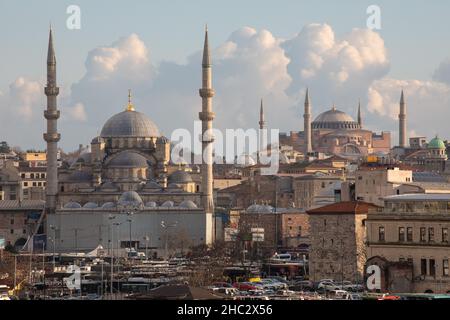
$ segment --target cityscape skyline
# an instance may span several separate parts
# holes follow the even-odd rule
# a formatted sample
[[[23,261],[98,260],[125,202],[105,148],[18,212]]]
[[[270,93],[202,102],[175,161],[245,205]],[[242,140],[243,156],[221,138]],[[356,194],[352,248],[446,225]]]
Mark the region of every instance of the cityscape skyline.
[[[11,34],[2,36],[7,49],[5,62],[14,55],[20,60],[20,48],[26,43],[42,50],[32,50],[22,65],[5,63],[0,81],[0,110],[10,113],[17,122],[25,128],[20,135],[10,133],[11,121],[2,120],[2,133],[11,144],[31,148],[43,148],[43,143],[36,133],[44,130],[40,116],[44,106],[42,57],[45,50],[45,24],[42,20],[52,21],[57,39],[55,45],[59,56],[61,92],[59,99],[62,112],[62,147],[67,150],[76,149],[79,143],[87,144],[98,128],[110,115],[122,109],[126,102],[128,88],[133,89],[136,108],[150,116],[168,137],[175,128],[190,129],[199,103],[194,84],[201,80],[196,68],[200,64],[199,35],[206,21],[210,24],[212,53],[217,71],[213,81],[217,89],[217,128],[257,128],[259,99],[265,98],[267,125],[285,132],[302,130],[302,105],[306,87],[310,87],[312,119],[335,104],[342,110],[357,118],[358,99],[361,99],[364,124],[372,130],[393,132],[393,141],[397,140],[396,120],[400,90],[404,88],[409,108],[409,135],[447,136],[448,132],[440,117],[434,118],[435,113],[445,115],[445,106],[450,103],[449,65],[450,48],[443,46],[435,37],[420,39],[429,45],[413,51],[404,59],[398,56],[411,44],[411,35],[401,24],[391,25],[394,12],[415,17],[420,6],[392,6],[380,0],[382,30],[369,31],[365,25],[367,5],[346,3],[342,7],[322,4],[316,7],[307,2],[288,4],[311,13],[310,18],[294,27],[291,22],[272,21],[246,24],[241,22],[215,23],[216,14],[195,23],[189,21],[187,30],[182,34],[193,41],[180,40],[179,30],[168,23],[161,33],[168,41],[155,39],[153,28],[161,24],[160,20],[140,21],[138,7],[144,12],[153,11],[142,3],[129,7],[129,14],[134,17],[132,23],[124,28],[105,22],[106,29],[100,28],[101,19],[94,23],[89,17],[102,8],[112,11],[111,20],[122,6],[91,5],[80,1],[81,19],[81,30],[66,29],[66,3],[61,3],[41,15],[34,14],[28,18],[42,24],[42,28],[11,28]],[[323,18],[333,9],[343,10],[348,7],[349,22]],[[426,17],[428,12],[435,14],[435,5],[431,5],[421,14],[428,26],[439,23]],[[157,2],[152,9],[163,12],[172,8]],[[12,3],[5,3],[3,12],[18,10]],[[419,35],[417,24],[408,24],[414,34]],[[258,7],[263,14],[273,4],[266,4]],[[173,112],[183,114],[179,119],[166,116]],[[31,4],[27,7],[34,12],[43,9]],[[208,10],[202,9],[198,15],[207,17]],[[424,124],[432,120],[437,124],[431,128]],[[13,26],[17,23],[6,18],[5,22]],[[420,60],[423,53],[431,58]],[[405,68],[404,63],[409,63],[413,68]],[[245,6],[241,9],[246,13],[249,8]],[[237,115],[229,116],[229,109]],[[440,54],[435,53],[438,45]]]

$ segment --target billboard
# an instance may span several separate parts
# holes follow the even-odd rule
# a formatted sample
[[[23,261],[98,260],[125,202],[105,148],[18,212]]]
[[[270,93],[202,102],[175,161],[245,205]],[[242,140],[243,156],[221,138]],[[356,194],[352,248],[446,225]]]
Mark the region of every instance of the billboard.
[[[4,238],[0,238],[0,250],[4,250],[6,245],[6,242]]]
[[[33,250],[38,252],[44,250],[46,250],[47,244],[47,239],[46,234],[37,234],[33,236]]]

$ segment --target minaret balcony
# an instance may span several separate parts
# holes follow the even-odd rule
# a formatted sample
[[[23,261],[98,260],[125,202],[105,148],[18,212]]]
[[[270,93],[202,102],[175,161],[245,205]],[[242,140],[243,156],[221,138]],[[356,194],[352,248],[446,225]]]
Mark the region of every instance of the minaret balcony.
[[[45,87],[45,95],[48,96],[57,96],[59,93],[59,87],[53,86],[49,86]]]
[[[58,110],[44,110],[44,117],[48,120],[54,120],[59,119],[60,115],[60,111]]]
[[[200,90],[199,88],[199,93],[202,98],[210,98],[214,97],[215,93],[215,90],[211,88],[201,88]]]
[[[210,121],[214,120],[215,117],[215,113],[213,112],[200,112],[199,115],[199,119],[202,121]]]
[[[61,136],[59,133],[44,133],[43,136],[45,141],[48,142],[58,142],[60,140]]]

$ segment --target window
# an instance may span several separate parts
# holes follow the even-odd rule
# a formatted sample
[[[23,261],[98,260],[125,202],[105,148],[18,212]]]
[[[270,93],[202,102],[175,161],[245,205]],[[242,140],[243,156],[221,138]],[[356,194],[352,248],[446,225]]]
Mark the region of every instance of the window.
[[[298,229],[298,236],[300,237],[302,234],[302,226],[299,226]]]
[[[28,187],[28,182],[24,182],[24,187]]]
[[[24,179],[26,177],[24,172],[23,174],[22,172],[21,177],[22,178]]]
[[[399,242],[404,242],[405,240],[405,228],[403,227],[399,227],[399,229],[398,238]]]
[[[435,228],[431,227],[429,228],[428,229],[428,241],[430,242],[434,242],[434,229]]]
[[[442,242],[444,243],[448,243],[448,228],[442,228]]]
[[[11,219],[10,222],[11,225],[14,225],[14,219]]]
[[[425,259],[421,259],[421,275],[426,275],[427,273],[427,260]]]
[[[443,262],[443,276],[449,276],[449,261],[448,259],[444,259]]]
[[[407,240],[408,242],[412,242],[413,240],[413,228],[411,227],[407,227]]]
[[[436,274],[436,266],[435,261],[434,259],[430,259],[429,262],[429,268],[430,276],[435,276]]]
[[[420,240],[421,242],[425,242],[426,240],[426,229],[425,227],[421,227],[420,230]]]
[[[407,257],[407,262],[412,265],[413,265],[413,258],[409,257],[408,259]]]
[[[382,225],[380,228],[379,226],[379,241],[385,241],[385,229]]]
[[[14,229],[10,229],[10,234],[14,234]]]

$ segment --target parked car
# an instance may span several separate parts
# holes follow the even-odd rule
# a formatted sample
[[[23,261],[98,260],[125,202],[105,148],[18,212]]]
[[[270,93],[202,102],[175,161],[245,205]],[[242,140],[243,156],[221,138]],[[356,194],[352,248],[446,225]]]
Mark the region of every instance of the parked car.
[[[237,282],[233,284],[233,287],[237,288],[238,290],[243,291],[257,290],[259,288],[252,283],[246,282]]]
[[[240,295],[238,294],[240,293],[238,289],[231,287],[232,288],[226,287],[221,287],[216,290],[216,292],[227,295],[232,296]]]
[[[318,290],[321,291],[328,291],[337,290],[341,290],[341,287],[332,282],[325,281],[318,283]]]
[[[304,280],[303,281],[299,281],[295,282],[290,286],[289,285],[289,289],[296,291],[314,291],[314,284],[312,281]]]
[[[230,283],[224,282],[216,282],[211,286],[218,288],[233,288],[233,287]]]

